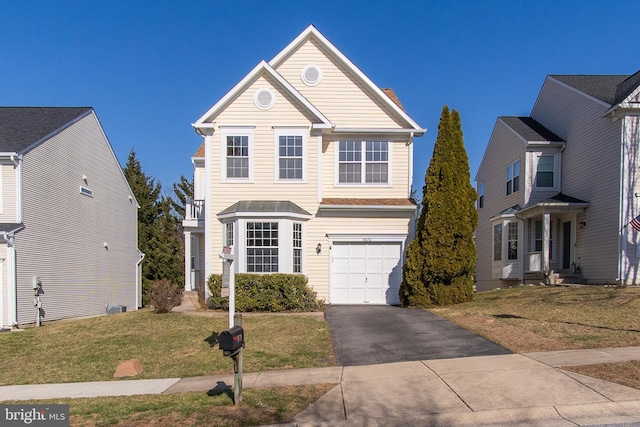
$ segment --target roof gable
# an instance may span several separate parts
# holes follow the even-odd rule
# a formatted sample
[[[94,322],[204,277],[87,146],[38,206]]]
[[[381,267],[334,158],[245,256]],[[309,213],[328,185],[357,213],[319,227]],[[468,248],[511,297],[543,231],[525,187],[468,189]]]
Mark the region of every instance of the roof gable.
[[[248,88],[261,76],[266,73],[269,76],[298,103],[298,105],[315,118],[314,128],[329,128],[333,125],[320,111],[307,100],[286,80],[280,75],[268,64],[264,61],[262,61],[222,98],[192,125],[201,133],[207,128],[210,128],[214,119],[242,93]]]
[[[386,113],[391,115],[405,123],[407,127],[415,131],[416,137],[424,134],[425,130],[420,127],[405,111],[393,92],[387,93],[376,85],[351,61],[312,25],[309,25],[303,32],[272,59],[269,63],[274,69],[278,69],[290,58],[307,43],[311,42],[328,55],[337,63],[344,72],[348,72],[350,78],[354,79],[357,85],[360,85],[379,103],[384,107]]]
[[[0,107],[0,152],[13,153],[23,152],[35,144],[54,135],[83,117],[92,111],[92,107]]]

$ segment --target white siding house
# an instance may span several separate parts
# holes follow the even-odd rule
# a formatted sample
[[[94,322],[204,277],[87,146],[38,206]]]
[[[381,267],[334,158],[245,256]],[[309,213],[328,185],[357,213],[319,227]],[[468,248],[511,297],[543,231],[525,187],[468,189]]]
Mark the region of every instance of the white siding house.
[[[319,297],[332,304],[397,304],[405,247],[412,234],[417,205],[410,199],[413,140],[426,132],[404,110],[392,90],[379,88],[313,26],[309,27],[269,62],[262,61],[193,125],[205,142],[193,158],[195,199],[189,203],[185,220],[186,290],[205,285],[206,277],[223,269],[219,254],[224,246],[232,246],[236,257],[233,264],[236,272],[274,273],[304,273]]]
[[[640,102],[640,72],[632,75],[551,75],[547,77],[529,117],[499,117],[475,179],[483,199],[478,201],[479,222],[476,234],[478,248],[477,289],[484,290],[524,283],[539,283],[640,284],[640,233],[630,223],[640,212],[640,161],[638,157]]]
[[[37,311],[34,305],[34,284],[38,277],[40,284],[41,320],[46,321],[106,313],[106,306],[123,306],[133,311],[141,305],[138,269],[141,255],[137,248],[137,203],[93,109],[88,107],[0,107],[0,222],[0,324],[5,327],[37,323]]]

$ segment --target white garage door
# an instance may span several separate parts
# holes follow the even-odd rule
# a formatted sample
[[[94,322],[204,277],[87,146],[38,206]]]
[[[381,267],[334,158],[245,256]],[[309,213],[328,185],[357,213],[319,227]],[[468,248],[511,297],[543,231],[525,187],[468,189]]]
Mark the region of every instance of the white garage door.
[[[402,279],[401,250],[401,243],[333,243],[331,250],[331,294],[330,303],[335,304],[399,304],[398,290]]]

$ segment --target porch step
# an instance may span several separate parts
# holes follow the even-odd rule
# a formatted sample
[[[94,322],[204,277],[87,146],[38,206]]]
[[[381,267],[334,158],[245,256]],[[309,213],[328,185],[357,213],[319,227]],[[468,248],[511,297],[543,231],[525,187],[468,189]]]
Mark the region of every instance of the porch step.
[[[559,285],[565,286],[572,285],[584,285],[588,283],[581,274],[565,273],[552,273],[549,277],[549,284],[558,286]]]

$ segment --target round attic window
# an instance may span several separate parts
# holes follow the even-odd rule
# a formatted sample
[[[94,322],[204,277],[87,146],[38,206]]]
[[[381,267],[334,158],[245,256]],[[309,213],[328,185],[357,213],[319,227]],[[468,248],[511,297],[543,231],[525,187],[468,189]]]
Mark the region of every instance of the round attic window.
[[[275,99],[274,93],[269,89],[258,89],[255,93],[254,98],[254,102],[257,107],[261,109],[266,110],[270,108],[274,105]]]
[[[315,86],[321,81],[322,75],[321,69],[315,65],[307,65],[302,71],[301,76],[304,83],[309,86]]]

